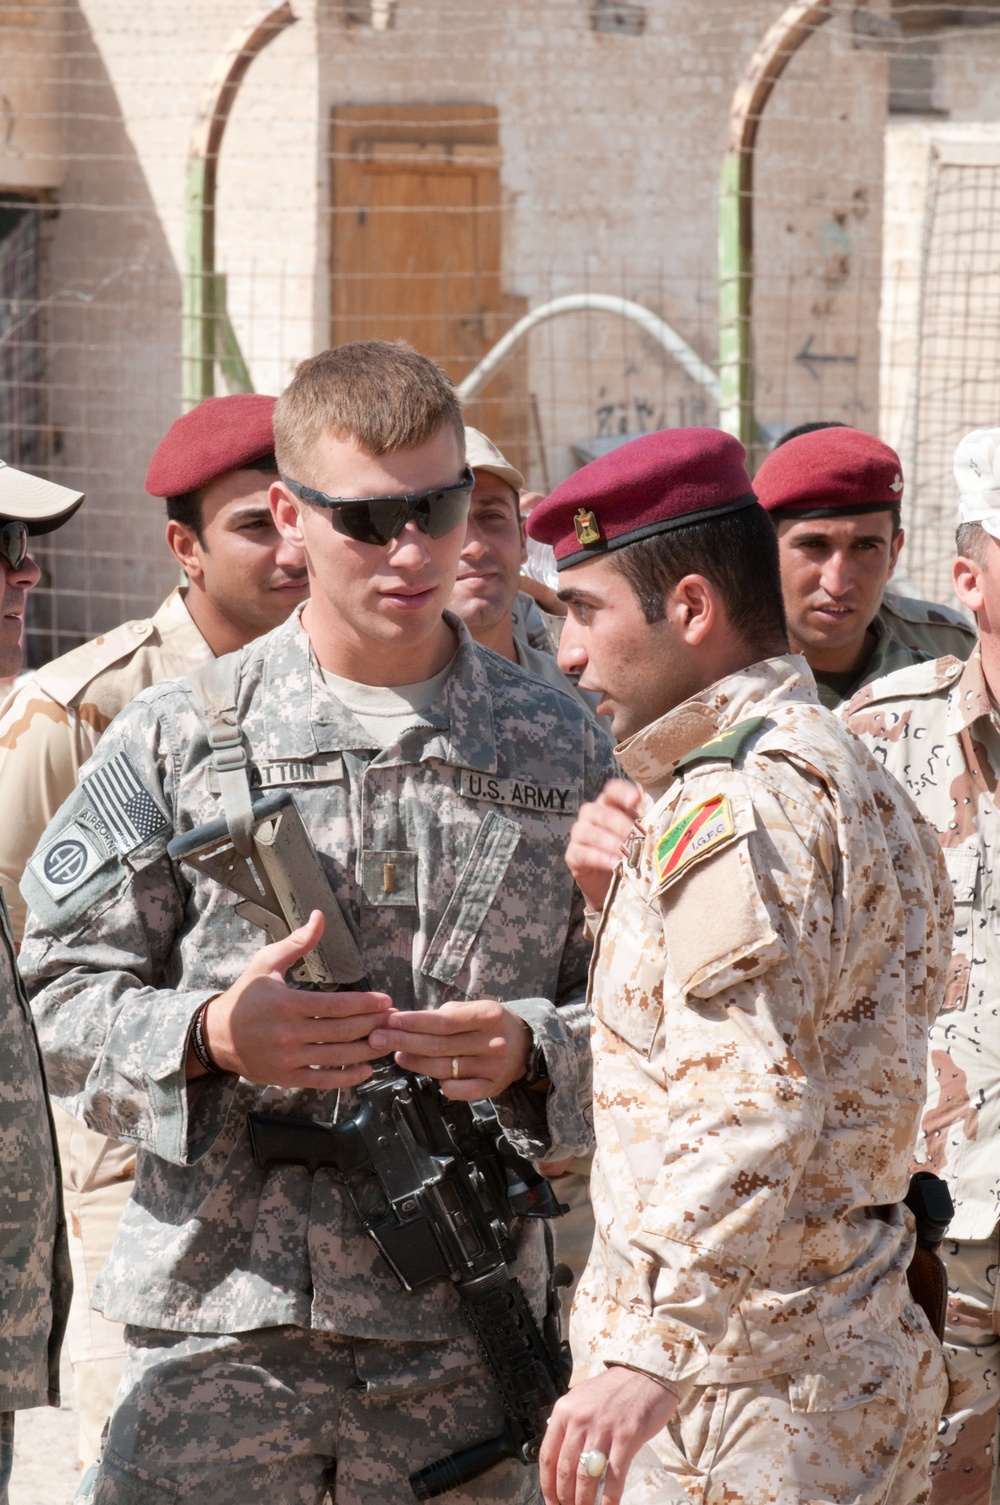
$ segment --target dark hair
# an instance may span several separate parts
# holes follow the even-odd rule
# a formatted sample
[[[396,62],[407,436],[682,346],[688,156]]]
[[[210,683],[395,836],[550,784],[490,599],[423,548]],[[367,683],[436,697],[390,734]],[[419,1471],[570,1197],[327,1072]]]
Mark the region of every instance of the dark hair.
[[[790,440],[806,434],[839,427],[849,427],[843,421],[814,421],[797,425],[791,428],[774,441],[772,448],[772,452]]]
[[[898,505],[887,506],[876,509],[869,513],[852,512],[849,507],[825,510],[817,513],[798,513],[793,510],[784,511],[778,510],[768,514],[776,528],[779,522],[799,522],[836,520],[841,517],[876,516],[883,512],[891,514],[891,543],[902,530],[901,510]]]
[[[202,491],[197,490],[175,496],[166,498],[167,521],[176,521],[195,534],[200,544],[205,545],[202,533]]]
[[[175,520],[195,534],[200,544],[204,547],[202,505],[206,487],[189,492],[166,498],[167,520]],[[248,462],[238,468],[259,471],[266,474],[279,475],[277,462],[274,454],[270,453]]]
[[[651,624],[665,618],[665,599],[683,577],[690,574],[701,575],[717,589],[723,601],[730,626],[752,647],[771,653],[778,642],[787,647],[787,630],[782,594],[776,534],[768,514],[757,504],[706,521],[687,524],[622,547],[608,556],[613,566],[630,582],[646,621]]]

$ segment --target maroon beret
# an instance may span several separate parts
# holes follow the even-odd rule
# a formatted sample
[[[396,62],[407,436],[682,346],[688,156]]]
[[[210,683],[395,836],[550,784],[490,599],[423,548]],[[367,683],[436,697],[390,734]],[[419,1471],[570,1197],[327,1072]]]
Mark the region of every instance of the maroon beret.
[[[248,467],[274,453],[273,414],[277,398],[261,394],[237,394],[207,399],[175,421],[157,447],[148,470],[145,487],[150,495],[165,498],[178,496],[200,489],[229,471]]]
[[[772,514],[803,519],[872,512],[900,506],[903,493],[902,467],[897,453],[885,443],[865,432],[849,427],[833,427],[802,434],[777,447],[763,462],[753,482],[761,505]]]
[[[566,480],[532,511],[526,523],[530,537],[551,544],[560,570],[650,536],[692,523],[701,522],[755,504],[756,499],[745,468],[745,449],[734,437],[713,428],[678,428],[656,432],[631,441],[594,460]]]

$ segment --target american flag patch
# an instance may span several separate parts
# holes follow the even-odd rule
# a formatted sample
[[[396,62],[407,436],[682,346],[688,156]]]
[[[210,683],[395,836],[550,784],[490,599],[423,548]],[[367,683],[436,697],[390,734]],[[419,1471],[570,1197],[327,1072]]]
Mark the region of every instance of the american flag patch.
[[[126,754],[120,752],[84,781],[82,787],[91,806],[104,823],[120,853],[126,855],[167,825],[167,819],[158,805],[142,784]]]

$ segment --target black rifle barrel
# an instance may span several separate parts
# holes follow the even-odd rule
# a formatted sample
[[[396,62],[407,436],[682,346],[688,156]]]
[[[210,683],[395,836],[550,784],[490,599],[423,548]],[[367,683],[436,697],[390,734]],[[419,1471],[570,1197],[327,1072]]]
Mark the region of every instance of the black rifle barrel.
[[[457,1451],[409,1476],[409,1482],[417,1500],[429,1500],[471,1481],[507,1459],[519,1456],[504,1433],[492,1438]]]

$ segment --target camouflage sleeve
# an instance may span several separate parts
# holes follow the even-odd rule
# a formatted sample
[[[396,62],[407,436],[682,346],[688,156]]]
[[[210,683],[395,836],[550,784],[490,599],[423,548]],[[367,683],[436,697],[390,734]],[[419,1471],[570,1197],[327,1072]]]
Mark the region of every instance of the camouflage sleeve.
[[[538,998],[504,1001],[505,1006],[525,1020],[544,1053],[549,1082],[548,1093],[541,1093],[515,1085],[495,1101],[498,1114],[520,1151],[533,1158],[559,1159],[588,1153],[593,1143],[593,1130],[589,1008],[587,1004],[587,982],[592,946],[586,927],[585,904],[576,886],[561,963],[557,996],[554,1001]],[[592,801],[610,778],[620,776],[609,737],[596,726],[588,726],[584,799]]]
[[[44,692],[30,680],[8,702],[0,719],[0,778],[4,815],[0,823],[0,881],[17,941],[21,939],[26,913],[18,888],[26,863],[41,835],[76,786],[81,764],[90,756],[97,742],[96,734],[74,714]]]
[[[608,967],[606,987],[595,975],[595,1056],[601,1060],[595,1206],[615,1200],[603,1185],[636,1176],[641,1205],[613,1277],[615,1313],[594,1353],[600,1362],[624,1364],[661,1377],[681,1392],[694,1381],[755,1273],[768,1269],[776,1236],[823,1127],[826,1070],[821,1041],[833,958],[835,831],[803,803],[734,781],[716,850],[707,836],[684,853],[684,829],[672,847],[667,839],[717,799],[717,771],[710,781],[694,781],[676,825],[656,834],[657,852],[682,854],[671,872],[667,856],[636,896],[651,911],[647,932],[637,904],[629,907],[606,956],[602,935],[599,970]],[[658,1029],[660,989],[671,1024]],[[630,1105],[631,1133],[620,1116],[623,1102]],[[611,1126],[611,1153],[605,1153],[603,1125]]]
[[[22,974],[29,990],[52,1095],[95,1131],[149,1148],[166,1160],[184,1164],[201,1156],[221,1131],[232,1090],[218,1092],[217,1114],[199,1107],[198,1143],[190,1143],[186,1073],[188,1035],[195,1012],[219,987],[194,992],[169,987],[169,972],[176,974],[175,940],[184,922],[183,901],[165,848],[172,833],[170,773],[172,759],[151,706],[138,700],[126,710],[104,737],[79,786],[59,810],[25,869],[22,891],[31,912],[21,953]]]

